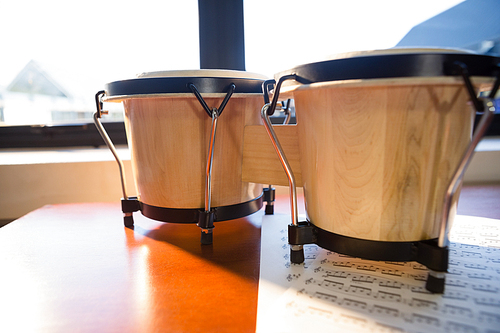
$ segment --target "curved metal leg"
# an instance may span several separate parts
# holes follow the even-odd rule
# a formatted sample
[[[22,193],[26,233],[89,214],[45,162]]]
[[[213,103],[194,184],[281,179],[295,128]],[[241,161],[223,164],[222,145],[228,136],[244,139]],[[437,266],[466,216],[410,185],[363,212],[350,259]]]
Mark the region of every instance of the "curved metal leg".
[[[265,213],[267,215],[273,215],[274,213],[275,190],[272,186],[273,185],[269,184],[268,188],[264,188],[264,197],[265,195],[264,201],[266,202]],[[291,117],[290,109],[291,101],[289,98],[286,103],[282,101],[282,107],[281,107],[285,114],[285,118],[283,122],[283,125],[288,125],[290,121]],[[269,114],[269,112],[266,113]],[[268,88],[263,88],[266,89]]]
[[[211,206],[211,180],[213,160],[213,156],[218,118],[221,114],[235,90],[236,86],[231,84],[225,97],[218,109],[216,108],[210,109],[199,92],[194,84],[189,84],[189,87],[200,103],[203,108],[212,119],[211,134],[206,169],[205,199],[204,206],[204,211],[200,211],[198,223],[197,225],[201,228],[201,243],[205,245],[210,245],[213,241],[213,232],[215,217],[215,213]]]
[[[206,170],[205,200],[204,207],[205,209],[204,214],[200,214],[200,220],[198,225],[201,229],[201,243],[207,245],[212,244],[213,240],[213,233],[214,211],[211,210],[211,180],[213,160],[213,156],[218,118],[218,114],[217,109],[214,108],[212,111],[212,118],[211,137],[209,146]]]
[[[122,210],[124,214],[124,225],[127,227],[133,227],[134,223],[133,216],[133,212],[139,210],[136,204],[137,202],[136,198],[129,198],[126,191],[126,183],[125,176],[124,167],[123,163],[118,154],[114,145],[108,135],[105,129],[100,121],[102,114],[106,114],[109,112],[102,109],[102,103],[101,99],[105,93],[104,91],[100,91],[95,95],[96,105],[96,111],[93,116],[94,122],[98,131],[109,149],[112,153],[118,165],[120,174],[121,186],[123,196],[122,203]],[[128,210],[126,207],[134,207]]]
[[[450,213],[452,204],[452,200],[461,183],[466,170],[472,159],[475,148],[483,137],[492,121],[495,111],[494,103],[492,99],[498,89],[500,78],[498,78],[490,94],[489,98],[479,98],[477,97],[468,73],[467,66],[462,63],[454,63],[458,71],[462,76],[466,88],[476,112],[483,112],[470,143],[461,160],[449,184],[445,195],[437,246],[441,248],[446,248],[449,246],[450,218]],[[436,293],[440,293],[444,292],[445,278],[445,272],[437,272],[431,270],[428,275],[426,287],[429,291]]]
[[[261,111],[261,115],[264,121],[265,127],[286,173],[289,181],[291,214],[291,224],[294,228],[299,226],[298,218],[297,199],[295,178],[290,165],[286,157],[270,121],[267,111],[270,105],[271,104],[266,104]],[[292,263],[302,263],[304,260],[304,252],[302,244],[290,244],[290,257]]]

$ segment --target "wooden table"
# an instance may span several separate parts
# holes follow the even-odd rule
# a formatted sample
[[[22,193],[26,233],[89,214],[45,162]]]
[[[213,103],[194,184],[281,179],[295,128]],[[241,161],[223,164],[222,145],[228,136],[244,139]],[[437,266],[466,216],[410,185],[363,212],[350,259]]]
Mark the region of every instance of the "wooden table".
[[[216,224],[213,245],[203,246],[199,243],[199,229],[193,225],[167,224],[152,221],[138,213],[134,214],[136,225],[133,230],[124,227],[119,203],[91,203],[46,206],[0,228],[0,332],[251,332],[255,331],[256,323],[260,252],[260,227],[262,210],[246,218]],[[459,209],[460,214],[499,218],[500,184],[463,187]],[[276,205],[277,213],[288,213],[288,196],[279,196]]]

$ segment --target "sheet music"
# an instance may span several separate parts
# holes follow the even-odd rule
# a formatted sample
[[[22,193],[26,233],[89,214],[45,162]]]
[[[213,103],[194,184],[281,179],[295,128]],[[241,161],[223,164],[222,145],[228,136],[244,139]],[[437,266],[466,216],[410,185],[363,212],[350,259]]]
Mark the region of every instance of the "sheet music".
[[[500,332],[500,221],[475,217],[457,216],[451,234],[449,273],[446,278],[446,289],[444,295],[434,295],[426,291],[427,268],[415,262],[384,262],[364,260],[334,253],[313,245],[306,248],[306,265],[289,265],[287,236],[287,216],[265,216],[262,225],[261,275],[259,289],[259,303],[257,325],[257,332],[301,332],[305,331],[328,332]]]

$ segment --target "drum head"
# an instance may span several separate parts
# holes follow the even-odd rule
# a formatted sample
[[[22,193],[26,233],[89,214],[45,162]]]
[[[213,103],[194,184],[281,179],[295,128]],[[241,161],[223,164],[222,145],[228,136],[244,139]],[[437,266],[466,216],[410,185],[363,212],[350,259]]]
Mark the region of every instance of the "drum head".
[[[137,75],[137,78],[168,77],[193,77],[216,78],[237,78],[252,79],[265,80],[268,78],[263,75],[258,74],[244,71],[231,70],[215,69],[202,69],[198,70],[178,70],[164,71],[144,72]]]
[[[466,65],[470,76],[477,76],[492,77],[498,69],[500,58],[486,55],[481,55],[465,51],[449,49],[389,49],[346,54],[334,57],[334,59],[302,65],[280,73],[275,76],[277,80],[284,75],[296,74],[296,81],[303,84],[344,80],[403,78],[414,77],[427,77],[456,76],[460,75],[456,65],[457,61]]]

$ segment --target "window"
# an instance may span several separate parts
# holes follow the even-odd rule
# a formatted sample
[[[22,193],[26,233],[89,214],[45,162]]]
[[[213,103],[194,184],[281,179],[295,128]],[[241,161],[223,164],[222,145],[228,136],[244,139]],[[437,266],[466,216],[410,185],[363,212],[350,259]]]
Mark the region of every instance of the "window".
[[[47,139],[35,139],[34,145],[92,145],[101,141],[97,139],[84,141],[84,131],[98,135],[92,124],[91,116],[95,109],[94,94],[108,82],[133,77],[138,73],[150,71],[199,68],[198,0],[162,1],[147,0],[141,1],[91,0],[83,2],[19,0],[0,4],[0,28],[4,36],[0,42],[3,51],[0,60],[0,135],[1,147],[29,146],[28,137],[42,135]],[[398,44],[413,27],[463,2],[463,0],[426,0],[411,2],[392,0],[371,1],[367,0],[345,1],[311,0],[307,2],[292,0],[269,1],[261,0],[244,1],[246,70],[270,76],[297,65],[324,59],[333,54],[361,50],[390,48]],[[119,105],[111,105],[110,115],[103,118],[104,122],[114,123],[117,133],[123,130],[122,111]],[[484,41],[473,47],[495,49],[496,41]],[[61,139],[50,142],[60,132],[75,140]],[[125,143],[125,134],[121,133],[121,143]]]
[[[56,0],[38,1],[33,0],[5,1],[0,6],[0,28],[2,32],[0,66],[0,103],[3,111],[1,120],[5,126],[92,122],[92,114],[95,110],[94,96],[96,92],[103,89],[105,83],[131,77],[144,71],[197,68],[199,63],[197,0],[189,0],[180,2],[147,0],[141,1],[100,1],[94,0],[75,2]],[[106,120],[122,120],[120,108],[115,108]]]

